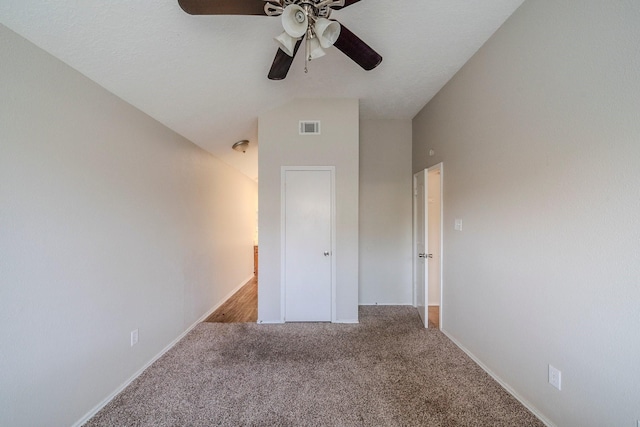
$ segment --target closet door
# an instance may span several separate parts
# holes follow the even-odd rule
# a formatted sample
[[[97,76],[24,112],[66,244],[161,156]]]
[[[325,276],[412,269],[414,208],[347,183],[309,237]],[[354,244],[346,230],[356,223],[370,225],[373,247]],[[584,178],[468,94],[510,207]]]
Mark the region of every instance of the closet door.
[[[333,194],[333,168],[323,169],[283,170],[284,185],[283,192],[283,206],[284,212],[283,223],[283,266],[285,317],[286,322],[307,321],[332,321],[332,264]]]

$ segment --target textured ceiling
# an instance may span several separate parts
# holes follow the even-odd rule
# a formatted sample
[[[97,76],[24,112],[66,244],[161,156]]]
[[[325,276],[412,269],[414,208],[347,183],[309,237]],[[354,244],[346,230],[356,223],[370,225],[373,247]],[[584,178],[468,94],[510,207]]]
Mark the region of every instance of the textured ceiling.
[[[347,97],[360,99],[361,117],[368,119],[380,118],[411,119],[465,63],[515,10],[524,0],[405,0],[401,1],[365,0],[333,14],[333,18],[339,20],[382,55],[385,61],[377,68],[367,73],[336,49],[331,49],[326,56],[310,63],[309,73],[305,75],[303,54],[297,56],[287,78],[282,81],[270,81],[266,77],[277,48],[274,38],[282,31],[280,19],[260,16],[192,16],[184,13],[175,0],[1,0],[0,5],[0,22],[55,56],[107,89],[252,178],[257,180],[257,116],[294,98],[325,97]],[[231,144],[240,139],[248,139],[253,143],[245,155],[231,150]]]

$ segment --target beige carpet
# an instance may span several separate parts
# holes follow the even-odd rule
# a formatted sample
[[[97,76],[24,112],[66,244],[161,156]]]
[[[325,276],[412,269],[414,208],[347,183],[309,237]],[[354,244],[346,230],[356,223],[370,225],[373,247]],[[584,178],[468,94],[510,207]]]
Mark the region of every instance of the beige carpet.
[[[491,426],[544,426],[531,413],[505,391],[439,331],[422,329],[416,310],[410,307],[360,307],[360,325],[318,324],[296,324],[274,325],[202,323],[144,373],[85,425],[92,426]]]

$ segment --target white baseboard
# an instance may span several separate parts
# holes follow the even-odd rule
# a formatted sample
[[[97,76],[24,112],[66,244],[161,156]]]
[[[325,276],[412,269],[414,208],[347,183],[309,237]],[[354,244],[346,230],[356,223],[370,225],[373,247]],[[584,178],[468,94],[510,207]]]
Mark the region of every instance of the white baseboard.
[[[287,322],[280,320],[274,320],[268,321],[258,320],[257,324],[264,325],[279,325],[284,324]],[[360,322],[356,319],[349,319],[345,320],[339,320],[333,321],[330,323],[339,324],[357,324]],[[292,322],[295,323],[297,322]],[[323,323],[325,322],[320,322]]]
[[[411,303],[359,303],[359,306],[413,306],[413,304]]]
[[[208,317],[223,304],[229,299],[245,285],[255,276],[252,274],[233,289],[222,299],[220,303],[219,303],[211,309],[210,309],[208,313],[204,315],[204,318]],[[200,323],[203,319],[200,321],[195,324]]]
[[[149,367],[173,347],[182,339],[194,328],[200,323],[201,323],[223,304],[249,281],[253,278],[253,274],[236,287],[217,304],[202,316],[162,350],[108,396],[88,412],[82,418],[72,425],[72,427],[80,427],[95,415],[128,386]]]
[[[491,370],[463,345],[449,334],[446,330],[441,329],[441,332],[446,336],[458,347],[463,351],[477,364],[509,393],[538,418],[543,423],[548,427],[558,427],[548,419],[536,408],[529,402],[521,396],[506,382]]]

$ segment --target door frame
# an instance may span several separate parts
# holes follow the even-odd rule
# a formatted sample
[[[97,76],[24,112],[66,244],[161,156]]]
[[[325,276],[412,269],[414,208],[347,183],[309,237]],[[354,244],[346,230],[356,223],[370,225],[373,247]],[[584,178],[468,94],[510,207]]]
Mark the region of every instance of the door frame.
[[[412,203],[413,203],[412,234],[413,247],[412,254],[413,291],[413,306],[418,308],[418,285],[417,281],[418,273],[418,269],[421,263],[418,256],[418,242],[416,238],[418,219],[418,213],[417,197],[418,199],[417,182],[420,175],[424,175],[424,186],[423,214],[425,223],[423,227],[425,244],[425,250],[428,243],[428,231],[426,228],[428,221],[428,206],[427,202],[428,198],[428,171],[425,169],[417,172],[413,176]],[[424,322],[425,327],[428,327],[428,264],[425,259],[423,276],[424,280],[424,303],[425,307]]]
[[[424,223],[426,249],[429,253],[428,246],[428,217],[428,199],[429,201],[428,178],[429,172],[436,171],[440,171],[440,228],[440,257],[439,264],[440,276],[439,329],[443,329],[443,314],[444,308],[443,304],[444,298],[444,275],[443,273],[444,259],[444,164],[441,162],[433,166],[418,172],[413,175],[412,199],[415,204],[416,178],[416,174],[424,172],[425,174],[425,225]],[[416,221],[416,207],[414,204],[413,211],[413,229],[412,233],[413,245],[413,260],[412,264],[413,278],[413,306],[417,307],[417,286],[416,279],[417,257],[417,247],[415,239]],[[428,264],[425,270],[425,303],[427,312],[426,316],[428,320],[428,286],[429,285]],[[428,329],[428,321],[426,326]]]
[[[280,213],[281,219],[280,226],[281,242],[280,247],[281,251],[280,258],[280,273],[281,319],[282,324],[286,322],[286,282],[286,274],[285,270],[286,266],[286,198],[286,173],[289,171],[330,171],[331,183],[331,250],[331,322],[336,323],[336,178],[335,180],[336,170],[335,166],[281,166],[281,202]]]
[[[444,243],[444,224],[443,181],[444,178],[443,163],[441,162],[427,169],[427,180],[429,172],[435,171],[439,171],[440,179],[440,192],[439,190],[440,198],[439,202],[440,212],[440,222],[439,226],[440,238],[439,240],[440,244],[439,250],[440,254],[439,264],[439,283],[436,285],[440,287],[439,316],[439,329],[443,329],[443,283],[444,285],[443,276],[443,264],[444,255],[443,251]],[[429,198],[429,193],[427,188],[427,202]],[[427,276],[427,293],[428,291],[428,286],[429,282]],[[428,237],[428,222],[427,225],[427,239]],[[428,303],[427,304],[427,311],[428,309]],[[428,295],[426,300],[428,301]]]

